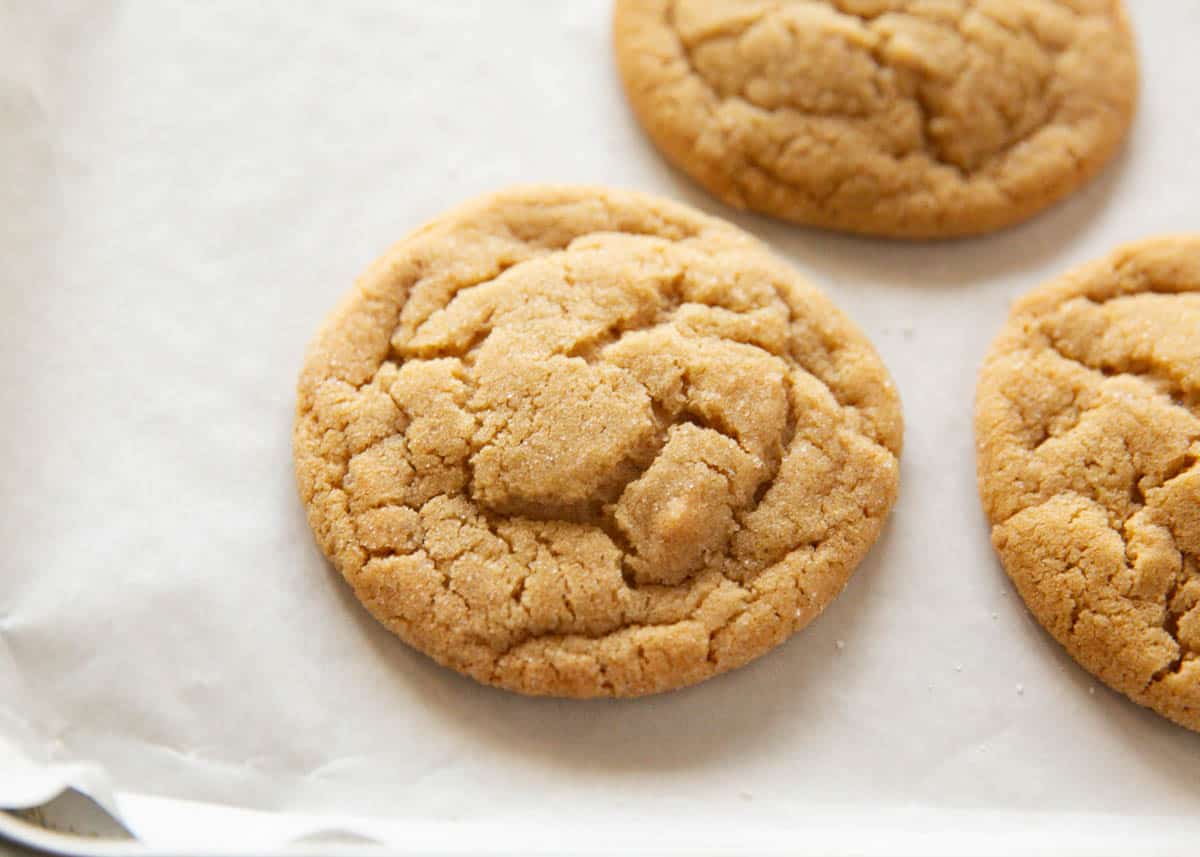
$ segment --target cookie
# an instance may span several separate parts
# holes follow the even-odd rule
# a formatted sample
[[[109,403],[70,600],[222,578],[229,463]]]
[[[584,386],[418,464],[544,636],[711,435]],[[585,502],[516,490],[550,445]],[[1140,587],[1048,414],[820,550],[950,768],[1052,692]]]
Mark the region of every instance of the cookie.
[[[643,695],[688,685],[748,662],[810,622],[835,597],[875,539],[896,497],[902,422],[896,391],[870,342],[825,297],[736,228],[681,205],[633,193],[578,187],[530,187],[489,196],[453,211],[400,241],[370,268],[315,338],[300,378],[293,448],[299,487],[316,540],[370,612],[411,646],[481,682],[529,694],[579,697]]]
[[[938,238],[990,232],[1028,218],[1082,186],[1113,156],[1131,121],[1136,99],[1137,63],[1128,21],[1119,0],[690,0],[616,0],[614,34],[616,57],[629,101],[642,125],[669,160],[725,202],[803,224],[859,233],[910,238]]]
[[[979,488],[999,557],[1032,613],[1081,665],[1117,691],[1189,728],[1200,731],[1200,410],[1200,236],[1158,239],[1124,247],[1109,257],[1038,289],[1019,302],[987,358],[979,380],[976,420]]]

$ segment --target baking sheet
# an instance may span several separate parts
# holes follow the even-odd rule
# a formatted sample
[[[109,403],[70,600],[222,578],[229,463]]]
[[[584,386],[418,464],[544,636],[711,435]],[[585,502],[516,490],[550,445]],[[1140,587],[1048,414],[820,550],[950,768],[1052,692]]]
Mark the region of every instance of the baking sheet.
[[[233,805],[262,845],[333,827],[420,850],[505,851],[631,843],[693,852],[736,844],[790,851],[944,845],[1095,848],[1128,839],[1183,854],[1200,834],[1200,738],[1124,702],[1074,666],[1027,615],[993,557],[974,488],[971,404],[976,369],[1013,296],[1128,239],[1200,229],[1199,4],[1131,0],[1144,66],[1142,108],[1128,149],[1097,182],[1033,223],[982,240],[913,245],[822,234],[731,211],[696,190],[658,158],[625,109],[609,53],[608,0],[489,2],[205,3],[0,1],[0,542],[0,807],[37,804],[67,783],[84,787],[151,843],[222,843],[237,829],[224,810],[172,801]],[[845,592],[813,626],[759,662],[693,689],[632,703],[531,700],[476,686],[404,647],[364,613],[312,544],[291,477],[290,438],[294,380],[308,339],[357,274],[392,241],[458,201],[514,182],[597,182],[668,194],[740,223],[819,283],[872,337],[900,387],[908,423],[900,500],[886,532]]]

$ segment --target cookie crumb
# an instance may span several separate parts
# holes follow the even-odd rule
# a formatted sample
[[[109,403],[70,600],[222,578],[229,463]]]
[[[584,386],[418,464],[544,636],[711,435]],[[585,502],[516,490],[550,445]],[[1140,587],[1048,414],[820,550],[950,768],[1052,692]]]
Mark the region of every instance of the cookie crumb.
[[[1019,683],[1016,686],[1016,692],[1019,696],[1024,694],[1024,685]]]
[[[845,649],[845,642],[839,639],[835,641],[835,646],[839,651]]]

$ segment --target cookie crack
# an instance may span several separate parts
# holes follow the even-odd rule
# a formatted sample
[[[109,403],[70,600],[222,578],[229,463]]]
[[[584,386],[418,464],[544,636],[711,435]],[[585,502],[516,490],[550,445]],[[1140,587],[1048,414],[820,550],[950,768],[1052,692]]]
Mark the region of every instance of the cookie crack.
[[[815,381],[830,395],[841,409],[855,415],[856,419],[849,421],[845,428],[858,438],[884,452],[894,461],[899,461],[899,451],[888,446],[884,441],[874,421],[864,414],[862,408],[847,397],[844,392],[824,378],[815,368],[804,365],[797,354],[793,352],[789,355],[795,364],[794,368]],[[823,342],[823,346],[832,359],[841,348],[831,343]],[[795,325],[796,319],[789,303],[789,329]],[[856,423],[863,423],[872,430],[870,434],[862,429]],[[793,436],[797,426],[793,424],[790,430]]]
[[[1186,610],[1178,610],[1174,606],[1181,589],[1192,578],[1186,560],[1161,602],[1153,602],[1128,594],[1120,596],[1123,603],[1159,603],[1162,609],[1162,620],[1158,623],[1146,623],[1146,627],[1158,627],[1167,634],[1178,649],[1177,655],[1152,674],[1140,690],[1143,694],[1153,685],[1172,675],[1180,672],[1192,653],[1180,640],[1179,623]],[[1135,508],[1117,524],[1109,521],[1108,527],[1122,543],[1122,570],[1135,571],[1130,552],[1132,536],[1128,532],[1131,521],[1148,503],[1140,483],[1144,476],[1135,470],[1130,489],[1135,498]],[[1112,607],[1106,608],[1104,603],[1071,595],[1066,638],[1075,638],[1076,629],[1084,614],[1112,617],[1120,611]],[[1055,502],[1056,496],[1047,496],[1026,504],[992,527],[993,534],[1018,515]],[[1197,456],[1189,453],[1181,464],[1166,475],[1158,489],[1184,475],[1197,464]],[[1109,519],[1109,511],[1094,498],[1073,490],[1066,490],[1057,495],[1069,494],[1082,499],[1087,506],[1097,507]],[[1067,563],[1055,576],[1061,578],[1079,570],[1078,564]],[[1074,511],[1067,525],[1071,529],[1083,513],[1085,506]],[[1175,548],[1186,558],[1186,553],[1175,543]],[[1086,589],[1080,595],[1089,595]]]
[[[569,256],[571,244],[606,235],[619,235],[633,237],[651,237],[673,244],[680,244],[694,237],[696,233],[692,231],[684,231],[677,237],[649,230],[607,229],[581,233],[552,245],[538,248],[529,258],[497,264],[495,273],[483,279],[474,279],[454,287],[444,296],[439,305],[413,325],[409,339],[416,339],[435,316],[446,308],[456,299],[472,291],[491,286],[508,274],[532,262],[540,261],[556,255]],[[465,347],[451,345],[424,349],[418,354],[409,353],[393,344],[385,359],[401,362],[417,359],[432,359],[440,357],[462,357],[469,351],[478,346],[479,341],[473,341]],[[479,325],[480,329],[474,335],[484,338],[490,333],[490,315]],[[416,289],[419,283],[415,283],[412,288]]]
[[[441,308],[453,301],[459,294],[497,281],[509,270],[530,260],[524,259],[519,261],[509,260],[498,261],[494,272],[481,279],[470,278],[460,283],[455,283],[444,297],[441,304],[416,322],[413,326],[413,336],[417,335],[426,322]],[[554,252],[556,248],[549,248],[535,254],[534,259]],[[412,286],[412,290],[416,291],[422,284],[419,278]],[[405,359],[407,355],[399,354],[401,360]]]
[[[914,81],[911,95],[894,94],[890,100],[904,99],[917,111],[921,131],[919,150],[938,165],[952,170],[963,183],[982,178],[1017,148],[1060,120],[1061,106],[1058,99],[1047,98],[1053,71],[1041,76],[1039,96],[1047,105],[1044,115],[1021,134],[1015,134],[1018,120],[999,109],[997,113],[1007,126],[1010,138],[998,149],[989,153],[980,163],[968,167],[946,154],[933,130],[933,122],[942,115],[926,92],[929,76],[894,67],[884,52],[891,35],[878,31],[881,18],[913,18],[949,32],[962,43],[981,51],[1003,66],[1004,56],[987,44],[980,44],[965,31],[961,19],[949,27],[934,19],[888,10],[872,14],[849,10],[833,0],[824,5],[835,15],[862,24],[876,39],[868,46],[850,45],[870,58],[878,74],[886,70]],[[700,82],[716,105],[737,101],[766,115],[792,115],[836,119],[851,122],[871,119],[872,110],[802,107],[790,104],[773,108],[759,103],[742,86],[737,92],[725,91],[720,82],[706,72],[696,57],[696,51],[716,40],[741,40],[752,28],[784,11],[779,3],[763,9],[756,14],[714,26],[698,38],[685,40],[677,19],[679,0],[672,0],[664,6],[663,23],[675,40],[678,55],[688,76]],[[816,193],[765,163],[762,158],[731,144],[728,134],[716,123],[730,150],[735,150],[750,166],[818,206],[827,205],[855,175],[844,175],[827,193]],[[1030,37],[1053,68],[1070,48],[1047,43],[1037,35],[1036,28],[1017,29],[970,3],[966,14],[977,14],[1015,39]],[[901,188],[880,189],[881,196],[900,195],[906,192]],[[745,189],[744,179],[735,172],[730,177]],[[892,158],[906,157],[911,151],[889,153]],[[887,146],[880,145],[880,152],[887,152]],[[872,82],[878,93],[878,80]]]
[[[1173,405],[1200,419],[1200,394],[1186,390],[1178,380],[1156,370],[1149,364],[1139,365],[1131,358],[1129,367],[1124,369],[1102,364],[1093,364],[1068,352],[1061,341],[1042,330],[1047,344],[1059,357],[1103,378],[1126,377],[1134,378],[1144,383],[1152,390],[1155,397],[1166,398]]]
[[[545,641],[566,642],[572,640],[591,641],[595,642],[610,638],[614,633],[659,628],[669,628],[696,622],[692,614],[686,617],[662,623],[646,622],[634,622],[624,623],[613,629],[591,633],[581,631],[533,633],[523,636],[516,642],[492,650],[498,668],[501,661],[523,647]]]

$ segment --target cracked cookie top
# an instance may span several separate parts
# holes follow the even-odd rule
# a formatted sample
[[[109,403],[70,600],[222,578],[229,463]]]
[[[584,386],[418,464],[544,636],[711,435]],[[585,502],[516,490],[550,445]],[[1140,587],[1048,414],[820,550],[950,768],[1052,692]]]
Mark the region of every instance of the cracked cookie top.
[[[1111,158],[1130,124],[1136,100],[1137,64],[1128,22],[1120,0],[617,0],[614,37],[618,64],[630,102],[643,126],[668,158],[726,203],[821,227],[897,237],[946,237],[987,232],[1024,220],[1079,187]]]
[[[986,360],[979,382],[976,419],[979,488],[1001,560],[1034,615],[1083,666],[1115,689],[1193,730],[1200,728],[1200,244],[1200,237],[1159,239],[1131,245],[1020,300]]]
[[[687,685],[747,662],[809,622],[838,593],[875,538],[896,496],[902,427],[897,393],[870,343],[831,303],[745,233],[683,206],[643,195],[591,188],[537,187],[508,191],[459,208],[398,243],[364,275],[312,344],[300,381],[294,448],[299,486],[317,540],[373,615],[418,650],[480,681],[527,693],[582,697],[640,695]]]

